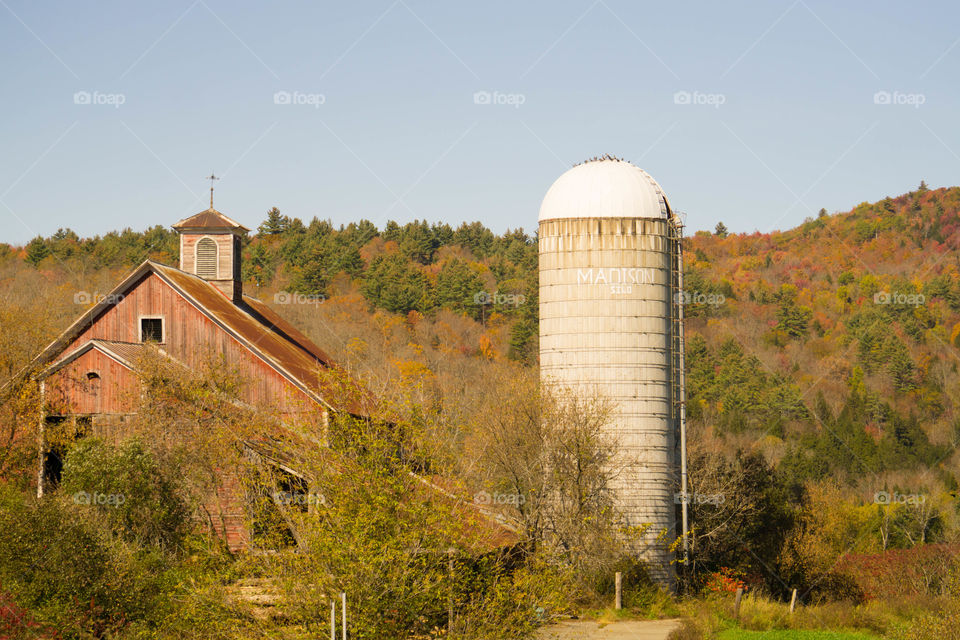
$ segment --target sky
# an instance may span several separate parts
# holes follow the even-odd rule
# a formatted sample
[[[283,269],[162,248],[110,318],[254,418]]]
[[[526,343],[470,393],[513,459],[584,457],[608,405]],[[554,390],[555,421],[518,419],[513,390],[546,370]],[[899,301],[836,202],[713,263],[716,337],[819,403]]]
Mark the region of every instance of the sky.
[[[519,227],[533,233],[541,200],[552,182],[571,166],[592,156],[611,154],[638,164],[658,180],[674,207],[686,215],[688,230],[713,229],[719,220],[736,233],[791,228],[823,208],[833,212],[910,191],[924,179],[931,187],[960,185],[960,82],[960,5],[953,3],[775,1],[739,2],[641,2],[626,0],[435,2],[416,0],[337,2],[174,0],[152,3],[0,0],[0,242],[19,244],[66,227],[84,236],[170,224],[208,207],[210,172],[217,174],[215,208],[254,229],[273,205],[290,217],[331,219],[337,225],[367,218],[382,228],[386,221],[481,222],[498,233]]]

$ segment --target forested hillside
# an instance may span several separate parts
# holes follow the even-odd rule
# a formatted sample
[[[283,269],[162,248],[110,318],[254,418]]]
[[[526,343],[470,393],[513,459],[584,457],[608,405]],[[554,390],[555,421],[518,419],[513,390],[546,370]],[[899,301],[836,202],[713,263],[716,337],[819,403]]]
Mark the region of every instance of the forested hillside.
[[[739,566],[749,574],[776,564],[780,576],[799,571],[814,583],[811,557],[821,554],[820,574],[830,571],[838,556],[850,552],[870,553],[927,542],[950,541],[958,529],[956,447],[960,434],[958,351],[960,344],[960,188],[930,190],[923,184],[916,191],[833,215],[823,211],[797,228],[774,233],[728,234],[720,223],[715,233],[699,232],[686,240],[688,393],[691,434],[691,477],[696,491],[728,493],[724,524],[699,541],[704,569]],[[520,229],[496,235],[479,222],[458,225],[389,222],[381,229],[366,220],[338,228],[323,220],[303,221],[272,209],[244,245],[245,291],[272,304],[374,391],[387,396],[402,388],[419,414],[406,417],[435,429],[434,463],[459,470],[468,485],[476,474],[470,436],[493,395],[521,368],[537,367],[537,245],[534,237]],[[10,376],[59,331],[138,263],[146,258],[176,264],[175,233],[159,225],[142,233],[128,230],[84,240],[68,229],[18,248],[0,244],[0,375]],[[695,522],[711,523],[710,504],[695,506]],[[754,541],[754,559],[731,551],[746,539]]]
[[[828,473],[861,477],[866,472],[940,466],[960,432],[956,406],[960,336],[960,256],[956,253],[960,223],[960,188],[929,190],[923,184],[917,191],[834,215],[825,212],[791,231],[749,235],[699,232],[687,240],[686,257],[690,418],[712,434],[743,444],[761,438],[767,453],[782,461],[799,480]],[[478,222],[459,225],[388,222],[381,230],[367,219],[338,228],[319,218],[307,223],[272,209],[246,243],[243,256],[246,290],[309,325],[311,316],[365,318],[367,324],[377,314],[403,314],[406,326],[454,324],[452,339],[423,347],[456,346],[457,356],[485,361],[506,358],[536,365],[537,255],[536,238],[520,229],[497,235]],[[148,257],[175,265],[177,246],[173,230],[158,226],[141,233],[125,230],[86,240],[67,229],[19,248],[0,245],[7,290],[26,265],[51,283],[93,295],[104,293],[121,273]],[[315,336],[319,343],[344,356],[344,346],[363,332],[357,324],[358,335]],[[60,324],[80,310],[68,294]]]
[[[956,403],[958,397],[957,350],[960,327],[960,258],[956,252],[960,227],[960,188],[929,190],[923,184],[917,191],[871,204],[863,203],[850,212],[832,216],[824,212],[789,232],[746,235],[696,234],[688,252],[689,284],[726,295],[722,304],[696,308],[688,349],[691,374],[691,415],[714,435],[746,441],[762,437],[766,453],[799,481],[834,474],[846,481],[870,480],[883,471],[931,469],[926,484],[938,478],[953,490],[956,482],[943,463],[951,456],[960,431]]]

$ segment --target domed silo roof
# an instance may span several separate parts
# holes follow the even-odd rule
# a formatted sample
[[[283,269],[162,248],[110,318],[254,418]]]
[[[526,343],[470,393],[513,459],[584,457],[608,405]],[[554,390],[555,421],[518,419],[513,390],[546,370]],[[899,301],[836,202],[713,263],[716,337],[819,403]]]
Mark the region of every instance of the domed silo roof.
[[[539,221],[569,218],[669,218],[670,207],[661,187],[647,172],[624,160],[606,158],[582,163],[565,172],[551,186],[543,200],[539,214]]]

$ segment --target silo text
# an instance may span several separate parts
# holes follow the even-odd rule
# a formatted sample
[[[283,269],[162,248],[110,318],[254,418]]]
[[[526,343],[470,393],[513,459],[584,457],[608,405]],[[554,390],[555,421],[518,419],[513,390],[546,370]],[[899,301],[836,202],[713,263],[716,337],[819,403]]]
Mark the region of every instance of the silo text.
[[[623,268],[578,269],[577,284],[655,284],[654,269]]]

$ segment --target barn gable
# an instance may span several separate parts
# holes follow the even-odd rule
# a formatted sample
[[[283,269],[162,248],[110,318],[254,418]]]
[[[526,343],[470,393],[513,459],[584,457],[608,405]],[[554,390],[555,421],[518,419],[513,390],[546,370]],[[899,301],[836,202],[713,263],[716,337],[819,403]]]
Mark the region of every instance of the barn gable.
[[[363,413],[355,403],[341,401],[325,382],[325,373],[336,369],[329,357],[310,340],[258,300],[245,296],[240,303],[234,303],[211,283],[175,268],[146,261],[95,306],[86,312],[39,356],[38,361],[57,366],[91,341],[105,341],[137,347],[156,330],[155,337],[167,354],[191,367],[197,367],[208,356],[220,356],[246,374],[249,384],[246,401],[253,405],[268,406],[286,414],[331,409],[353,413]],[[50,369],[40,377],[54,373]]]
[[[89,340],[53,365],[46,372],[46,397],[47,411],[53,415],[126,414],[133,410],[137,382],[133,370],[143,346],[99,340]]]

